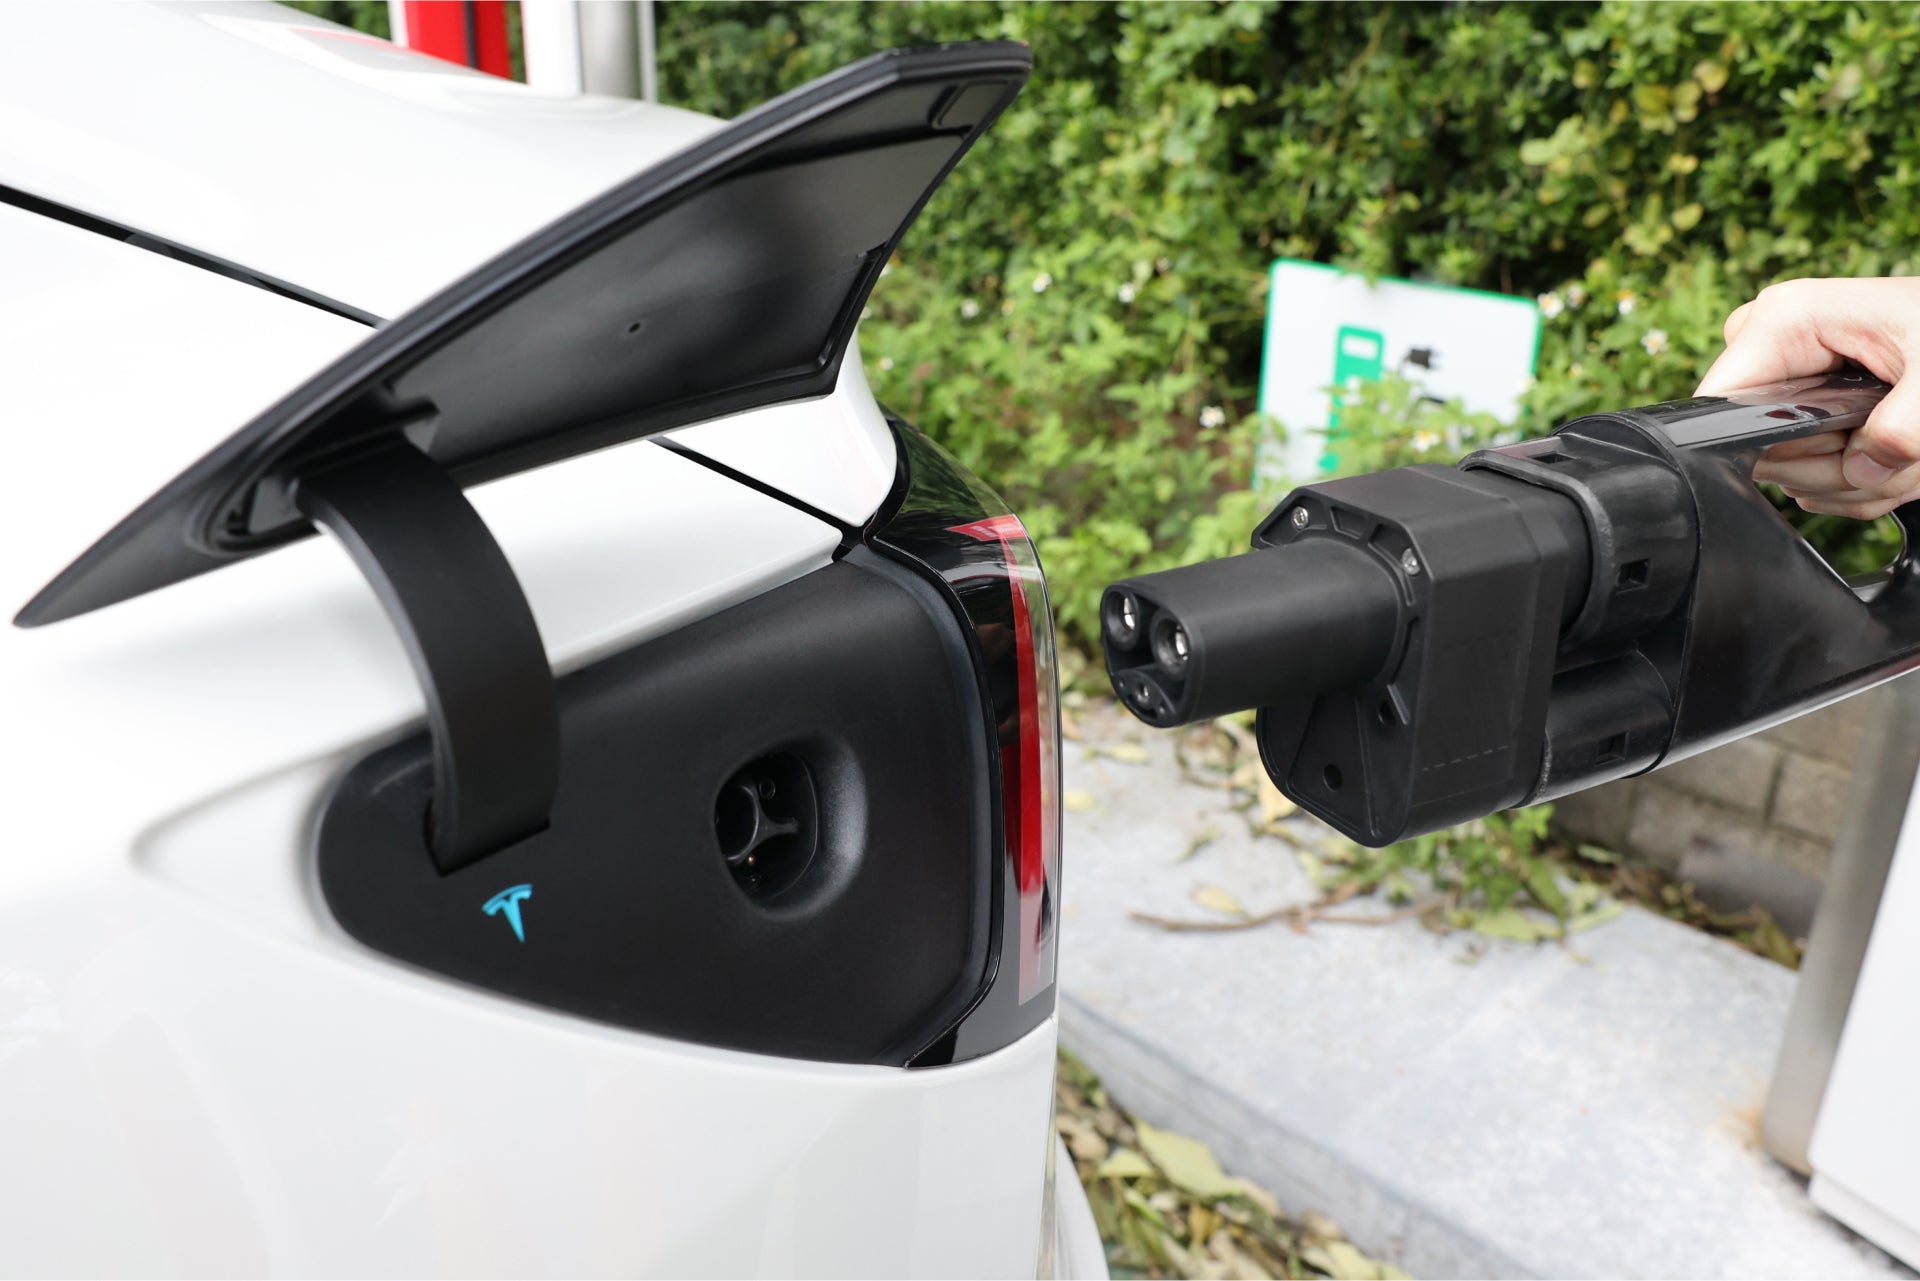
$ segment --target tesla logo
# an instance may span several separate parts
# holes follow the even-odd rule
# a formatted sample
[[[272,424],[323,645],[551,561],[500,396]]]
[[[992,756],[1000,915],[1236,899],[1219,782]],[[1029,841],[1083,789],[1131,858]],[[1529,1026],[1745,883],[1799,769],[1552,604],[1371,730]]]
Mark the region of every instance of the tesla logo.
[[[490,916],[504,916],[518,940],[524,943],[525,939],[521,908],[521,903],[531,896],[531,884],[521,884],[506,889],[496,894],[484,904],[484,912]]]

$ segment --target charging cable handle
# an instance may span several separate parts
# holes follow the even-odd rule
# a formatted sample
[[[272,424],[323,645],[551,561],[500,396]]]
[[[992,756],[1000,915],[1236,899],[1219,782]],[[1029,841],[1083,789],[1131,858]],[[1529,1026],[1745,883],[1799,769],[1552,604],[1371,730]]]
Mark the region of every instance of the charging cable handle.
[[[1867,582],[1840,580],[1751,484],[1752,466],[1767,446],[1804,434],[1857,428],[1888,388],[1860,374],[1841,375],[1586,417],[1547,438],[1472,454],[1458,469],[1424,465],[1300,487],[1257,528],[1251,554],[1116,582],[1102,598],[1102,633],[1115,694],[1142,721],[1166,728],[1253,707],[1264,766],[1282,792],[1353,838],[1374,846],[1657,767],[1821,705],[1920,664],[1920,603],[1910,554]]]

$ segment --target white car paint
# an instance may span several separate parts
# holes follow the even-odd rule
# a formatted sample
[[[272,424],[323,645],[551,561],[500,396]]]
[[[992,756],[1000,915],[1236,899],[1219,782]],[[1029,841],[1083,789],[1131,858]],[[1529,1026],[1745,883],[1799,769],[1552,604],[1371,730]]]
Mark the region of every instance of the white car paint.
[[[1043,1256],[1075,1275],[1104,1271],[1076,1180],[1047,1184],[1054,1024],[970,1064],[918,1071],[811,1063],[718,1050],[600,1026],[418,973],[355,944],[331,922],[313,885],[308,818],[341,763],[421,719],[422,694],[385,616],[342,550],[318,537],[54,627],[0,630],[0,769],[11,834],[0,877],[0,1183],[6,1273],[1032,1275]],[[492,109],[513,93],[456,72],[433,111],[458,117],[466,139],[362,62],[307,60],[278,33],[319,25],[268,7],[35,7],[9,16],[31,51],[0,83],[0,184],[93,203],[93,211],[374,310],[397,310],[584,197],[712,126],[618,105]],[[358,323],[42,216],[0,206],[0,367],[8,466],[0,469],[0,596],[9,612],[162,482],[369,332]],[[470,490],[521,582],[559,670],[726,607],[827,563],[840,531],[653,443],[638,441]],[[851,524],[868,516],[893,482],[892,441],[853,360],[833,395],[682,430],[681,440]],[[353,202],[452,211],[486,193],[435,179],[434,156],[457,172],[494,153],[569,169],[566,180],[450,243],[424,247],[444,226],[344,234]],[[153,94],[126,51],[141,45],[156,64],[172,59],[181,98]],[[242,102],[255,119],[194,131],[211,103]],[[313,219],[280,215],[326,186]],[[352,121],[377,121],[395,137],[371,145]],[[59,82],[80,65],[98,78],[87,91]],[[110,13],[134,35],[89,32]],[[632,145],[615,168],[615,119]],[[1043,1215],[1060,1237],[1042,1251]]]
[[[80,3],[37,6],[10,27],[0,61],[0,183],[163,237],[385,318],[409,309],[482,262],[601,192],[714,131],[720,122],[690,112],[618,99],[548,96],[269,3]]]

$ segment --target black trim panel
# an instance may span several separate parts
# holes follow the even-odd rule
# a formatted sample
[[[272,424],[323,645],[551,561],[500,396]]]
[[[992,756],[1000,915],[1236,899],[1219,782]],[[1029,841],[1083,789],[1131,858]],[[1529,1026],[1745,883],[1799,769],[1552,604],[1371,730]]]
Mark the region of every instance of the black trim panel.
[[[875,548],[938,584],[949,609],[968,634],[980,715],[993,738],[992,790],[994,847],[991,883],[993,962],[974,1000],[939,1039],[913,1060],[912,1067],[936,1066],[978,1057],[1009,1045],[1042,1023],[1056,1008],[1057,986],[1052,980],[1022,1001],[1018,974],[1020,897],[1005,836],[1002,756],[1019,732],[1017,652],[1011,634],[1015,619],[1011,588],[999,548],[954,531],[959,527],[1010,511],[1004,500],[937,444],[907,422],[890,417],[898,443],[903,483],[868,535]]]
[[[419,732],[350,768],[325,804],[317,835],[321,888],[347,932],[376,950],[474,985],[618,1025],[678,1038],[790,1057],[905,1065],[953,1025],[984,985],[992,951],[998,841],[993,800],[993,760],[967,640],[937,587],[861,547],[836,563],[751,600],[560,679],[562,775],[550,829],[443,877],[423,842],[432,748]],[[746,766],[771,758],[802,762],[817,802],[817,843],[798,877],[770,895],[745,890],[715,828],[724,790]]]

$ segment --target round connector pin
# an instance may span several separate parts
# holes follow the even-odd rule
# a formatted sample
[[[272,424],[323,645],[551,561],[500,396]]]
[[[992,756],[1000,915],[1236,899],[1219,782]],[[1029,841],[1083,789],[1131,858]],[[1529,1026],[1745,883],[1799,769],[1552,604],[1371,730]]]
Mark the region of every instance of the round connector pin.
[[[1191,645],[1187,632],[1177,620],[1163,613],[1155,621],[1152,631],[1152,649],[1155,659],[1166,674],[1175,679],[1184,679],[1187,674],[1191,653]]]
[[[1103,603],[1103,625],[1109,645],[1123,651],[1132,650],[1141,640],[1140,618],[1141,612],[1139,604],[1131,593],[1122,590],[1110,592]]]

